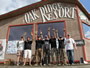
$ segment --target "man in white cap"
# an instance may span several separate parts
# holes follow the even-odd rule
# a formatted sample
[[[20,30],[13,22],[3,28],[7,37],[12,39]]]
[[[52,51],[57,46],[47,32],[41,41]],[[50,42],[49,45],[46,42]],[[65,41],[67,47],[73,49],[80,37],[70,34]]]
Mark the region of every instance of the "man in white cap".
[[[70,34],[68,34],[66,39],[65,42],[65,46],[68,58],[70,66],[71,65],[74,63],[74,47],[76,51],[77,49],[77,47],[75,42],[74,39],[71,38]]]

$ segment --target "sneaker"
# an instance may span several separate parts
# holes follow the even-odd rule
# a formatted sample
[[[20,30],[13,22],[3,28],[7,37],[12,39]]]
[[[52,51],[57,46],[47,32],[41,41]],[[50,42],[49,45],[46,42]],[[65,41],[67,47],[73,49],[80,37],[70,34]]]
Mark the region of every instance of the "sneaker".
[[[46,66],[46,64],[43,65]]]
[[[47,64],[50,66],[51,66],[51,64]]]
[[[40,63],[40,66],[42,66],[42,63]]]
[[[38,66],[38,64],[35,64],[35,66]]]
[[[66,64],[69,66],[70,66],[70,64]]]
[[[73,62],[72,65],[75,65]]]
[[[63,64],[64,63],[61,63],[61,67]]]
[[[16,65],[19,66],[19,64]]]
[[[25,64],[22,65],[25,66]]]
[[[28,64],[31,66],[32,66],[32,64]]]
[[[58,64],[59,67],[61,64]]]
[[[67,65],[65,62],[64,65]]]
[[[70,66],[75,65],[73,62],[71,65],[70,63]]]
[[[88,64],[88,62],[84,61],[84,64]]]

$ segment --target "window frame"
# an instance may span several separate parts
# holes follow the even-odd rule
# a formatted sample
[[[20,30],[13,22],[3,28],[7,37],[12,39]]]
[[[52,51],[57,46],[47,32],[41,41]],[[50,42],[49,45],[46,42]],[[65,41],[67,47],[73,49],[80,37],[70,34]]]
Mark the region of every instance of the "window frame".
[[[82,22],[82,26],[83,34],[85,39],[90,40],[90,38],[85,37],[84,29],[83,24],[88,25],[86,26],[90,26],[89,24],[84,21],[80,21]]]
[[[8,26],[7,34],[6,39],[6,43],[8,43],[9,35],[11,27],[15,27],[20,26],[32,25],[33,26],[32,30],[33,28],[33,33],[34,31],[34,24],[32,23],[28,23],[30,24],[23,24],[11,25]]]
[[[64,23],[65,33],[65,37],[67,37],[67,32],[66,21],[65,20],[61,20],[59,21],[55,21],[43,22],[45,23],[41,22],[37,22],[36,25],[36,31],[38,31],[38,24],[47,24],[52,23],[63,22]]]

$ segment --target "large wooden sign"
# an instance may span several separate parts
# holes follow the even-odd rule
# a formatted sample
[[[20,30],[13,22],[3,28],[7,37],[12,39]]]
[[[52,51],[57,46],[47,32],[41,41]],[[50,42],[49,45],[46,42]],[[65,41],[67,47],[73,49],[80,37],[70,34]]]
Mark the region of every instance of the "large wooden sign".
[[[37,9],[32,10],[29,12],[25,13],[25,17],[24,15],[25,21],[27,23],[29,23],[40,18],[41,17],[43,21],[44,22],[56,19],[61,18],[69,18],[73,19],[74,17],[74,12],[76,8],[74,7],[70,7],[66,6],[64,7],[60,4],[62,3],[52,3],[54,4],[49,4],[42,6],[44,7],[40,7],[36,10]],[[40,14],[39,14],[35,11],[39,10],[40,12]]]

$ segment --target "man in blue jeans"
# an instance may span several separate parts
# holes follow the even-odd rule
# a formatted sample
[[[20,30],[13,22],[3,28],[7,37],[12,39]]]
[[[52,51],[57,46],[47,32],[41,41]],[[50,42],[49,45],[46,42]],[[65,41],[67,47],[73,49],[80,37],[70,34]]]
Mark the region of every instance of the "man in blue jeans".
[[[77,49],[76,44],[74,40],[74,39],[71,38],[69,34],[68,34],[66,39],[65,42],[65,46],[68,58],[70,66],[71,65],[74,63],[74,47],[76,51]]]

